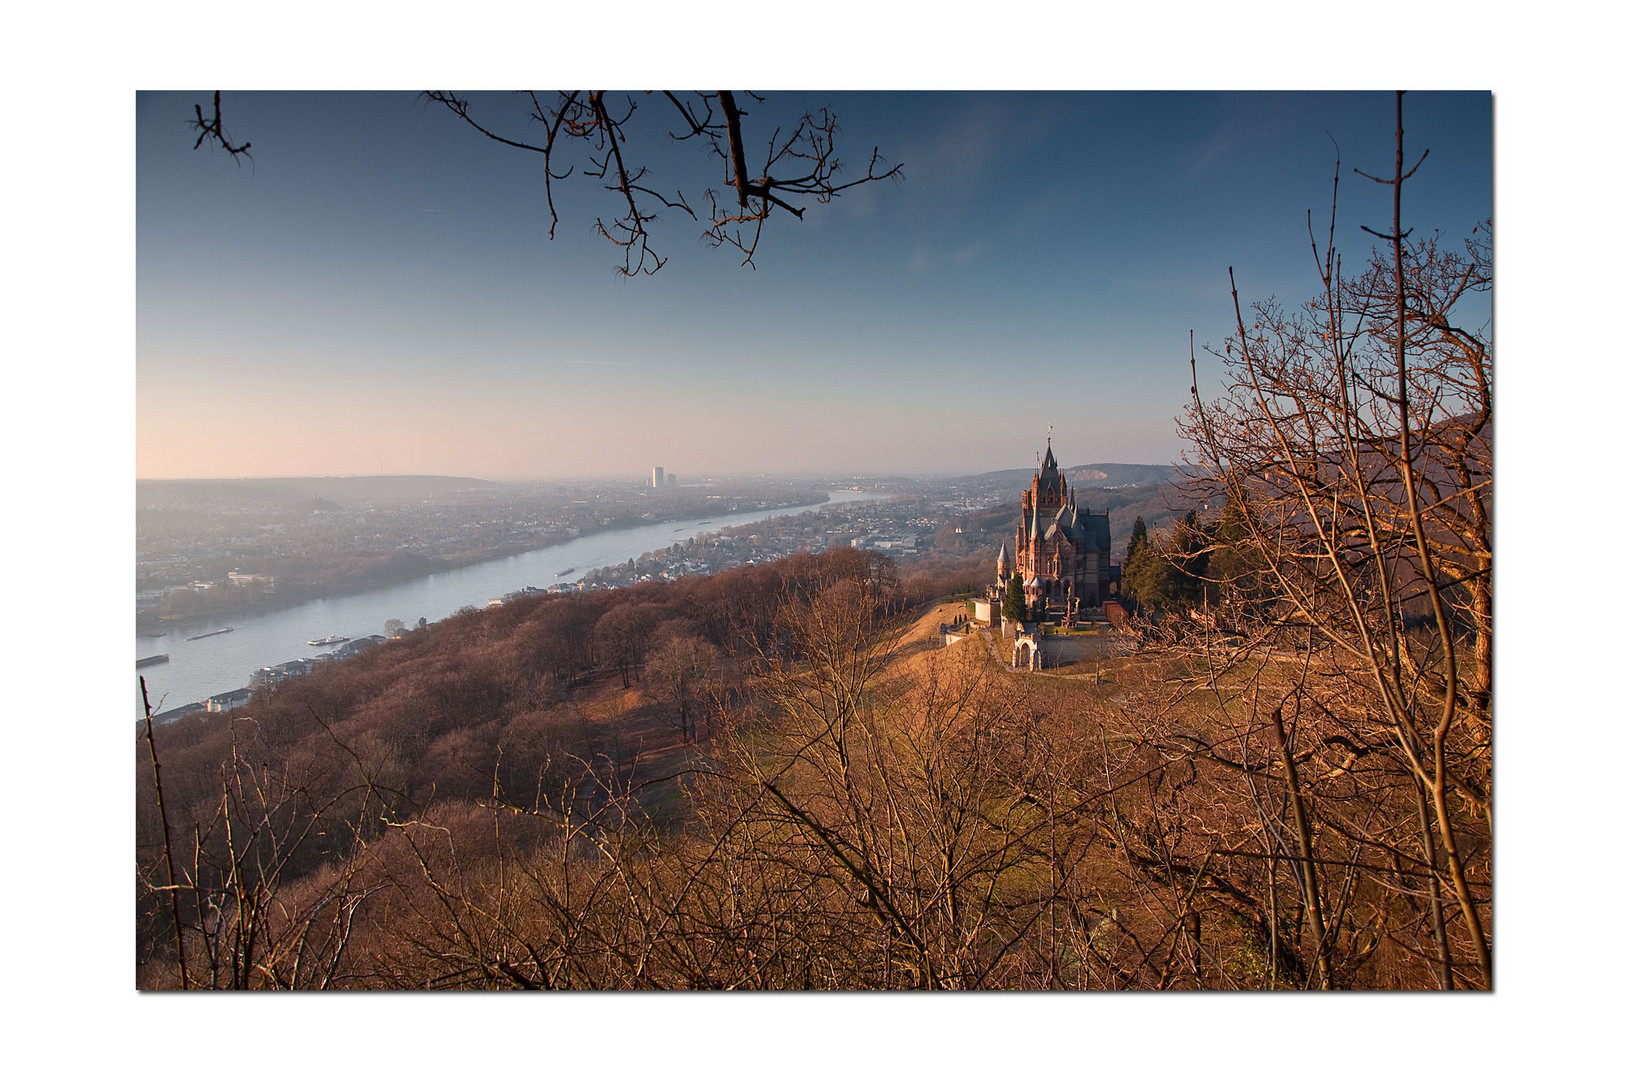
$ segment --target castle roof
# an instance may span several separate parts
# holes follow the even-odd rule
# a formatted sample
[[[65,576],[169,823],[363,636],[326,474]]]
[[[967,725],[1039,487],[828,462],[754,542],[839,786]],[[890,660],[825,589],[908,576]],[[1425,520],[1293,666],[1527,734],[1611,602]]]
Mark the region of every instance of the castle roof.
[[[1110,546],[1109,520],[1107,514],[1092,514],[1088,509],[1080,510],[1070,493],[1068,501],[1057,513],[1049,526],[1042,535],[1046,539],[1050,539],[1059,532],[1077,547],[1105,550]]]
[[[1040,467],[1036,473],[1034,488],[1036,494],[1041,498],[1049,497],[1060,500],[1066,489],[1065,481],[1059,469],[1048,439],[1046,450]]]

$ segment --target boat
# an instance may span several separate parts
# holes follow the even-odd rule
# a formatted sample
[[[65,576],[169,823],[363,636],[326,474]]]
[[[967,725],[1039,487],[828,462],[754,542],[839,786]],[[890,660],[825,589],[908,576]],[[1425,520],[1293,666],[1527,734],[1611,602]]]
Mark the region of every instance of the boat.
[[[136,662],[136,667],[139,668],[169,662],[169,654],[165,653],[139,658]]]
[[[232,632],[237,628],[231,627],[224,627],[217,630],[189,637],[187,641],[197,640]]]
[[[351,640],[348,636],[335,635],[324,638],[307,640],[307,645],[312,647],[332,645],[341,643]]]
[[[576,571],[576,567],[572,566],[556,573],[555,578],[563,577]]]

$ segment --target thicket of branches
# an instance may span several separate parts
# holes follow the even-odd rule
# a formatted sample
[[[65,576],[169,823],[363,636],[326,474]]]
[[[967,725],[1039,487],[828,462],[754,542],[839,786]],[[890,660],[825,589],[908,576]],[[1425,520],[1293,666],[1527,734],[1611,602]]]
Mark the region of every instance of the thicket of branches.
[[[425,97],[444,106],[477,132],[503,145],[541,155],[545,193],[551,217],[550,237],[558,221],[552,186],[580,169],[584,177],[601,182],[620,202],[615,214],[595,219],[596,231],[624,252],[621,272],[628,276],[656,273],[666,262],[650,248],[649,228],[663,211],[672,211],[704,224],[704,235],[713,246],[730,246],[741,252],[742,265],[752,265],[767,219],[776,210],[801,220],[809,202],[826,203],[850,188],[876,180],[902,177],[901,165],[886,165],[873,147],[864,174],[842,180],[842,165],[836,154],[837,118],[827,109],[802,115],[793,125],[747,139],[746,122],[752,106],[764,101],[759,95],[731,91],[633,94],[596,91],[523,92],[534,135],[503,131],[477,116],[469,98],[443,91],[429,91]],[[695,200],[668,182],[658,181],[630,150],[633,117],[651,99],[667,106],[668,139],[699,144],[720,169],[720,188],[708,188]]]
[[[228,987],[609,988],[1231,988],[1321,985],[1314,914],[1272,838],[1295,835],[1287,775],[1251,729],[1244,702],[1293,684],[1265,665],[1247,687],[1183,646],[1117,662],[1105,685],[1004,673],[975,640],[946,651],[902,636],[914,613],[886,563],[845,554],[710,579],[686,600],[673,589],[631,590],[597,619],[625,610],[675,628],[722,600],[734,692],[710,698],[696,748],[667,772],[654,773],[570,697],[555,636],[598,638],[575,597],[472,612],[380,648],[349,691],[315,675],[241,716],[155,732],[170,842],[143,756],[141,985],[180,986],[183,949],[187,985]],[[1359,859],[1340,869],[1337,836],[1317,840],[1322,887],[1336,889],[1321,917],[1362,947],[1329,954],[1328,986],[1417,987],[1430,976],[1412,947],[1420,927],[1383,914],[1394,898],[1363,884]],[[1300,800],[1326,800],[1335,788],[1298,753]],[[608,656],[591,657],[601,690],[621,685]]]
[[[979,651],[932,652],[908,668],[903,593],[886,562],[842,555],[782,565],[757,622],[735,622],[727,638],[744,674],[741,696],[717,703],[705,748],[680,771],[681,818],[663,814],[651,794],[672,778],[643,774],[608,746],[589,756],[558,742],[511,773],[526,715],[471,676],[379,702],[327,700],[328,723],[307,696],[309,733],[295,732],[287,702],[215,725],[213,746],[190,746],[159,728],[149,761],[163,761],[163,803],[188,810],[142,815],[142,984],[229,987],[957,988],[1248,985],[1225,959],[1193,963],[1190,944],[1149,924],[1115,869],[1120,817],[1147,776],[1109,784],[1101,711],[1070,701],[1064,687],[1006,681]],[[472,612],[443,632],[446,640],[524,640],[530,616],[503,627],[496,612]],[[451,714],[476,714],[497,711],[497,731],[436,734]],[[1236,933],[1211,925],[1208,949],[1248,947]],[[360,730],[352,709],[407,720]],[[484,790],[447,783],[461,771],[473,780],[490,769]],[[474,761],[490,736],[499,753]]]
[[[1232,678],[1272,662],[1297,671],[1285,688],[1252,690],[1233,722],[1230,766],[1250,776],[1275,756],[1293,812],[1292,825],[1258,853],[1291,868],[1318,941],[1318,983],[1339,984],[1340,970],[1369,948],[1371,929],[1346,921],[1345,898],[1366,890],[1388,899],[1382,917],[1418,925],[1416,947],[1440,987],[1491,987],[1491,917],[1492,386],[1488,304],[1476,319],[1475,295],[1491,289],[1490,223],[1481,223],[1460,253],[1404,227],[1402,194],[1420,164],[1405,159],[1401,96],[1397,95],[1395,168],[1378,181],[1391,189],[1393,217],[1366,267],[1346,277],[1330,219],[1325,239],[1311,241],[1320,269],[1320,292],[1296,312],[1267,300],[1246,315],[1233,286],[1236,332],[1217,353],[1227,372],[1219,395],[1197,396],[1185,424],[1208,498],[1225,500],[1224,532],[1208,550],[1228,552],[1227,570],[1207,577],[1229,595],[1232,638],[1214,653],[1214,668]]]
[[[538,155],[542,164],[543,194],[549,210],[551,239],[560,219],[554,201],[555,185],[578,174],[613,194],[615,210],[594,219],[597,234],[622,250],[622,275],[655,274],[667,261],[651,248],[651,228],[663,213],[678,214],[703,225],[703,234],[713,247],[732,247],[741,254],[741,265],[753,265],[766,222],[775,211],[801,220],[810,204],[826,204],[847,190],[872,181],[903,178],[901,164],[887,164],[873,146],[862,174],[845,175],[836,150],[837,118],[828,108],[802,114],[794,123],[767,130],[749,120],[764,98],[751,92],[717,91],[620,93],[600,91],[518,91],[525,115],[519,127],[484,114],[471,96],[447,91],[426,91],[422,98],[444,107],[474,131],[503,146]],[[695,145],[714,167],[718,185],[687,196],[674,180],[654,175],[647,161],[652,133],[634,122],[640,111],[662,111],[666,139]],[[222,119],[221,94],[216,90],[210,115],[195,105],[195,149],[208,143],[239,159],[249,157],[250,142],[233,143]]]

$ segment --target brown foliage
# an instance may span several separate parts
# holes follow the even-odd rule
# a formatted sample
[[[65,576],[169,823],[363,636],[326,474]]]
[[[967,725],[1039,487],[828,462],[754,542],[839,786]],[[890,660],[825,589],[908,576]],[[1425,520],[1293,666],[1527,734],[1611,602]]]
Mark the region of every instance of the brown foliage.
[[[1170,988],[1417,987],[1433,985],[1436,935],[1414,775],[1356,714],[1359,702],[1326,654],[1260,639],[1253,650],[1196,627],[1176,646],[1102,664],[1090,680],[1006,673],[975,638],[945,650],[906,649],[901,589],[884,562],[851,551],[690,582],[471,613],[374,650],[368,663],[320,674],[229,721],[185,722],[157,731],[167,796],[182,805],[180,891],[163,888],[158,823],[139,814],[141,985],[175,985],[177,966],[165,899],[176,894],[195,985],[440,988]],[[543,627],[595,627],[629,604],[656,627],[641,689],[623,691],[612,657],[593,680],[579,667],[557,683]],[[657,717],[667,665],[723,692],[689,694],[709,719],[684,726],[695,740],[654,755],[632,735],[633,717]],[[1473,873],[1485,862],[1483,822],[1458,830]],[[1446,909],[1444,932],[1458,950],[1467,931]]]

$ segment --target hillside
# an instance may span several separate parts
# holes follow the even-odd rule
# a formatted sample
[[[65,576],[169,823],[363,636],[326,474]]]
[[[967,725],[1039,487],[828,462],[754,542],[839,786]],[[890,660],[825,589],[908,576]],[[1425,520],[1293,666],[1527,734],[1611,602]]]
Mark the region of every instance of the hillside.
[[[1168,465],[1093,463],[1068,467],[1063,470],[1070,487],[1084,489],[1158,486],[1174,479],[1180,474],[1177,467]],[[1033,468],[1000,470],[977,475],[977,479],[1011,490],[1020,490],[1026,488],[1034,472]]]
[[[1251,754],[1247,703],[1294,673],[1247,657],[1224,671],[1212,666],[1214,641],[1196,650],[1167,646],[1045,674],[1011,673],[979,635],[940,649],[937,627],[965,613],[962,602],[936,599],[931,577],[898,578],[885,557],[846,550],[675,582],[577,596],[533,597],[461,614],[258,697],[237,714],[185,718],[154,732],[167,817],[159,819],[150,753],[138,747],[138,985],[181,985],[167,877],[175,865],[187,984],[238,987],[1235,987],[1304,985],[1313,963],[1286,861],[1265,862],[1251,789],[1237,783],[1235,756]],[[1340,885],[1346,928],[1336,944],[1339,985],[1413,987],[1428,983],[1428,966],[1405,946],[1422,909],[1364,873]],[[1314,752],[1299,768],[1307,790],[1351,782]],[[1387,805],[1375,787],[1362,821],[1412,810]],[[1345,842],[1331,832],[1319,841],[1336,861]],[[1254,790],[1277,783],[1261,758]],[[1211,760],[1191,749],[1236,746]]]

